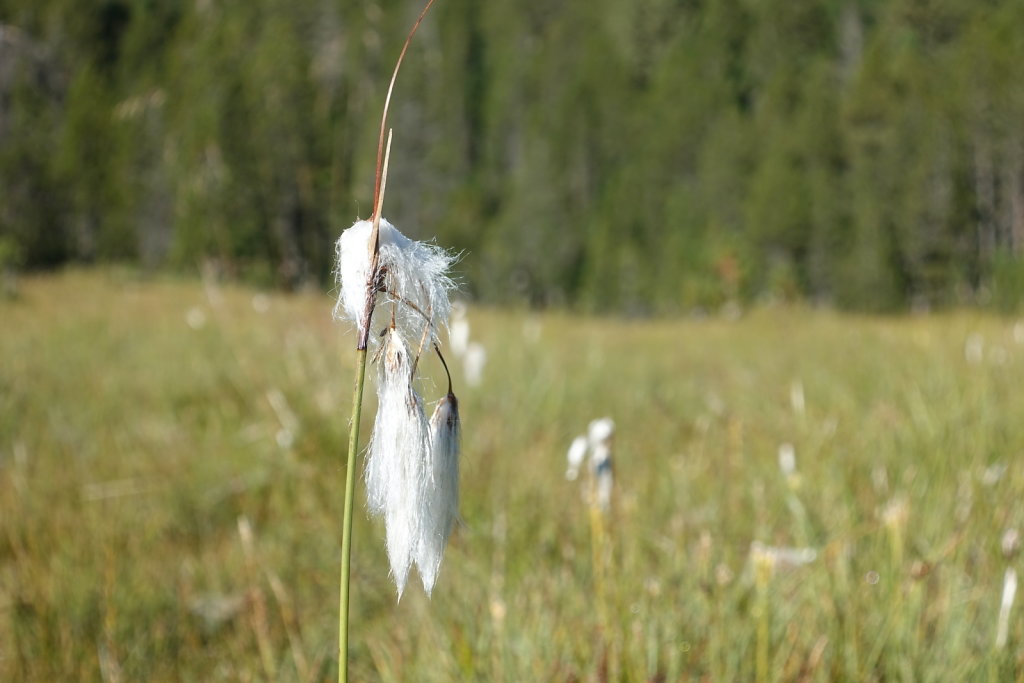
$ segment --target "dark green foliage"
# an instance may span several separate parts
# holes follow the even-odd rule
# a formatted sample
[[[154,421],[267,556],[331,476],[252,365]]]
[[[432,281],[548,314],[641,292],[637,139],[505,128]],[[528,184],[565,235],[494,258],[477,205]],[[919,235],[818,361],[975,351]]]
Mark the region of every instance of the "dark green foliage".
[[[1003,306],[1020,298],[1009,274],[1024,257],[1024,87],[1017,73],[1024,60],[1024,3],[956,0],[838,0],[586,1],[505,3],[441,0],[416,38],[397,85],[391,119],[395,135],[386,213],[412,237],[436,239],[473,255],[462,263],[467,291],[484,299],[647,314],[713,307],[735,300],[806,298],[850,307],[881,310],[985,301],[981,293],[998,291]],[[31,268],[73,260],[138,260],[148,267],[215,263],[225,272],[293,287],[308,281],[329,282],[333,238],[355,218],[369,215],[380,111],[391,68],[420,3],[222,2],[0,0],[0,234]]]

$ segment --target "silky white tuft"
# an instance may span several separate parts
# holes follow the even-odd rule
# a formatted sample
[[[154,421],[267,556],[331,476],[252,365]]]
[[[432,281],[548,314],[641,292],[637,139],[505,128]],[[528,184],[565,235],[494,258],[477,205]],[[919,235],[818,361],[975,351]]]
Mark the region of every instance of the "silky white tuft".
[[[346,319],[354,323],[361,332],[367,324],[365,319],[370,286],[370,256],[369,240],[372,230],[372,223],[366,220],[357,222],[347,230],[343,231],[336,244],[337,269],[335,275],[340,289],[333,316],[337,319]],[[381,223],[382,229],[386,222],[382,218]]]
[[[1017,589],[1017,575],[1014,568],[1010,567],[1005,570],[1003,589],[1001,599],[1000,609],[997,622],[997,633],[995,646],[997,650],[1003,649],[1006,645],[1009,634],[1009,624],[1010,614],[1014,601]]]
[[[568,449],[567,455],[568,467],[565,475],[566,479],[572,481],[578,478],[579,472],[588,452],[588,439],[584,436],[580,435],[575,438]]]
[[[567,452],[567,470],[564,477],[571,481],[577,479],[582,466],[589,456],[589,470],[592,476],[588,480],[588,486],[585,497],[591,505],[595,505],[605,512],[610,511],[614,487],[614,477],[612,451],[614,432],[614,421],[608,417],[593,420],[589,423],[586,435],[577,436],[571,444]]]
[[[447,272],[457,258],[437,245],[411,240],[382,217],[379,223],[378,283],[370,283],[372,221],[360,220],[342,233],[336,245],[338,268],[335,276],[340,290],[333,315],[337,318],[350,320],[362,332],[368,324],[366,316],[370,309],[367,304],[371,297],[383,294],[384,300],[397,303],[396,316],[398,325],[409,335],[426,320],[431,324],[431,338],[436,339],[438,320],[446,324],[450,313],[449,293],[455,286]]]
[[[609,442],[614,432],[614,421],[610,418],[606,417],[591,421],[588,428],[588,435],[592,448],[603,442]],[[610,443],[606,444],[610,447]]]
[[[454,315],[449,325],[449,346],[452,352],[455,356],[460,357],[464,355],[468,349],[470,332],[470,324],[464,313]]]
[[[459,456],[461,428],[457,400],[452,392],[438,402],[430,421],[430,486],[425,496],[419,542],[416,549],[415,560],[426,594],[430,594],[437,577],[444,550],[453,526],[458,516]]]
[[[1021,545],[1021,540],[1019,531],[1015,528],[1009,528],[1004,533],[1001,539],[1001,549],[1004,556],[1009,559],[1014,557],[1019,552]]]
[[[803,566],[813,562],[818,558],[818,553],[814,548],[804,547],[784,547],[770,546],[758,541],[753,541],[750,547],[750,553],[752,558],[756,559],[758,555],[763,555],[768,557],[775,568],[793,568]]]
[[[790,479],[795,476],[797,472],[796,468],[795,449],[793,445],[787,442],[780,445],[778,449],[778,462],[780,470],[785,478]]]
[[[381,350],[378,390],[378,410],[374,426],[366,468],[366,480],[370,513],[384,517],[387,551],[392,573],[400,599],[419,542],[429,475],[430,436],[422,399],[412,386],[414,360],[398,329],[389,328]]]

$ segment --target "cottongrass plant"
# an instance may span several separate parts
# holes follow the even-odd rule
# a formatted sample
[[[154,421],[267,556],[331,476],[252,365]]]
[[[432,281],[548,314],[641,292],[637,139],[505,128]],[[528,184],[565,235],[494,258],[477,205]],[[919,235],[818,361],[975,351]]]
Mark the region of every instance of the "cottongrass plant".
[[[797,468],[795,447],[789,442],[780,445],[778,449],[778,464],[787,488],[786,501],[787,506],[799,526],[801,543],[809,543],[812,537],[806,509],[801,500],[800,495],[803,479]]]
[[[588,506],[591,540],[591,561],[598,614],[602,634],[605,639],[603,656],[608,670],[614,673],[618,668],[618,653],[615,648],[618,639],[611,636],[610,631],[617,627],[609,615],[607,585],[614,583],[611,576],[613,548],[608,517],[612,507],[614,484],[612,461],[612,448],[614,436],[614,422],[609,416],[590,421],[586,435],[576,436],[567,453],[568,466],[565,477],[571,481],[576,480],[589,455],[589,474],[584,483],[584,499]]]
[[[483,380],[483,374],[487,361],[487,352],[485,347],[479,342],[470,342],[467,346],[463,359],[464,366],[465,380],[468,385],[475,387],[480,386]]]
[[[780,571],[796,569],[814,562],[818,556],[817,551],[812,548],[802,547],[783,547],[769,546],[757,540],[750,544],[749,557],[749,564],[753,573],[755,597],[752,607],[756,630],[755,647],[755,681],[761,682],[770,680],[769,670],[770,622],[771,618],[769,588],[772,577]]]
[[[588,456],[591,476],[586,485],[584,496],[590,504],[607,513],[611,508],[614,483],[612,456],[612,448],[614,437],[614,422],[609,416],[590,421],[586,435],[576,436],[567,452],[567,464],[566,479],[573,481],[577,479],[581,469]]]
[[[378,406],[366,469],[369,511],[385,519],[389,563],[400,596],[410,567],[415,562],[428,594],[432,588],[444,543],[454,520],[457,492],[457,460],[459,425],[457,400],[450,389],[438,404],[432,420],[426,418],[423,398],[415,387],[418,363],[426,348],[438,349],[438,323],[447,317],[452,280],[446,275],[455,257],[438,246],[409,240],[385,219],[380,219],[376,251],[370,241],[375,228],[370,221],[360,221],[344,232],[338,242],[338,276],[340,294],[335,316],[355,323],[362,336],[369,327],[372,313],[378,303],[389,303],[392,317],[375,356],[378,366]],[[411,346],[407,340],[420,336],[418,346]]]
[[[428,421],[423,398],[416,387],[418,365],[425,352],[435,351],[448,372],[440,350],[439,327],[447,321],[451,309],[449,295],[454,285],[448,273],[456,257],[437,245],[411,240],[381,216],[391,142],[390,130],[384,145],[388,106],[399,68],[414,34],[434,0],[429,0],[407,37],[392,74],[381,120],[373,213],[369,220],[360,220],[342,233],[336,244],[338,296],[334,317],[354,323],[357,332],[356,373],[346,472],[339,613],[339,682],[344,683],[348,675],[348,624],[355,467],[367,356],[373,313],[379,305],[387,307],[391,320],[381,335],[374,358],[378,366],[378,408],[365,467],[369,511],[384,520],[387,553],[399,600],[404,591],[410,569],[415,565],[428,596],[436,582],[444,550],[458,511],[458,467],[460,427],[458,406],[448,374],[448,390]]]
[[[1010,614],[1014,603],[1017,590],[1017,572],[1012,566],[1008,566],[1005,571],[996,631],[995,648],[998,652],[1006,647],[1009,635]],[[1020,534],[1016,528],[1010,528],[1005,531],[1001,539],[1001,548],[1003,556],[1008,562],[1013,560],[1018,555],[1021,545]]]
[[[463,363],[465,383],[472,387],[480,386],[483,379],[483,372],[487,362],[487,350],[480,342],[470,341],[470,325],[467,316],[467,308],[464,303],[456,302],[451,307],[451,312],[449,328],[449,348],[453,356],[461,359]]]
[[[1016,570],[1012,567],[1008,567],[1005,571],[997,625],[997,633],[995,641],[995,647],[997,651],[1005,648],[1008,640],[1010,615],[1014,602],[1017,589],[1017,577]]]
[[[586,458],[589,446],[587,437],[583,435],[576,436],[568,449],[567,456],[568,465],[565,475],[566,479],[570,481],[574,481],[578,478],[580,470]]]

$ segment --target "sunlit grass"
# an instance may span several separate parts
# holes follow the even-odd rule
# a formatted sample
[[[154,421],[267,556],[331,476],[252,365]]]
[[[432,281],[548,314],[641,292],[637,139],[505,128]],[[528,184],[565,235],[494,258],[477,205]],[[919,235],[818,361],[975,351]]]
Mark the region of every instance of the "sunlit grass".
[[[910,318],[862,318],[796,309],[761,310],[734,322],[713,318],[674,322],[589,319],[470,308],[472,336],[488,349],[482,385],[461,387],[459,363],[452,364],[464,422],[462,517],[429,602],[415,582],[396,606],[379,525],[366,519],[360,489],[353,557],[353,680],[453,681],[612,680],[753,680],[761,616],[767,622],[767,677],[782,680],[1009,680],[1024,671],[1020,605],[1011,613],[1007,648],[994,650],[1004,570],[1021,563],[999,549],[1004,530],[1024,527],[1024,330],[1012,320],[969,312]],[[330,321],[331,300],[321,294],[287,296],[103,271],[24,278],[17,299],[0,302],[0,680],[322,680],[335,674],[337,581],[345,442],[352,381],[352,332]],[[577,483],[564,481],[564,449],[590,419],[614,417],[617,500],[608,531],[615,548],[606,591],[608,623],[602,631],[593,583],[588,513]],[[774,568],[761,591],[748,558],[751,542],[815,549],[810,565]],[[799,482],[786,481],[776,461],[780,444],[794,445]]]

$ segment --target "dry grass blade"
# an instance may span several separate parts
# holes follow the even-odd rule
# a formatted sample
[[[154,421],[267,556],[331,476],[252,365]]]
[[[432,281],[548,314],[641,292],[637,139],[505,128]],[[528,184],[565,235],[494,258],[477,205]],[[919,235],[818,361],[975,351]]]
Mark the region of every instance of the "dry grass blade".
[[[397,60],[392,75],[387,92],[383,109],[379,136],[374,197],[375,211],[379,213],[379,197],[382,193],[383,175],[383,165],[384,137],[391,96],[402,62],[414,35],[428,11],[433,4],[434,0],[428,0],[409,33]]]
[[[392,138],[392,133],[389,129],[386,149],[381,172],[378,178],[379,185],[378,190],[375,194],[372,231],[368,242],[372,266],[370,270],[372,280],[376,277],[377,259],[379,248],[379,226],[382,213],[382,208],[385,191]],[[371,293],[375,294],[375,288],[371,287]]]

